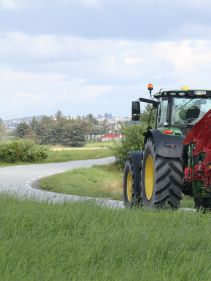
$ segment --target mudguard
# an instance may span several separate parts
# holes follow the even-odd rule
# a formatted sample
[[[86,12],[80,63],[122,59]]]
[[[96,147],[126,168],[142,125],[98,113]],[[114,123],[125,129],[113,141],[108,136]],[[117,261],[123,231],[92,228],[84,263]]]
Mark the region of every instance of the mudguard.
[[[130,160],[131,159],[132,162],[134,167],[139,167],[139,169],[140,169],[142,165],[142,161],[143,155],[142,151],[131,151],[133,152],[129,152],[128,156]]]
[[[156,153],[160,156],[170,158],[181,158],[183,153],[183,143],[182,143],[184,138],[183,136],[167,135],[163,134],[157,129],[152,129],[143,134],[145,135],[145,141],[149,138],[153,138],[153,139],[155,146]]]

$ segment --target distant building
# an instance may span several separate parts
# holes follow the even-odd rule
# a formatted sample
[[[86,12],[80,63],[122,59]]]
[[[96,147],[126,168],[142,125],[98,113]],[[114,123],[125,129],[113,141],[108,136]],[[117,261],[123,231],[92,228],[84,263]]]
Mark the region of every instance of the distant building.
[[[115,140],[119,140],[122,139],[122,134],[109,133],[101,136],[101,141],[103,142]]]

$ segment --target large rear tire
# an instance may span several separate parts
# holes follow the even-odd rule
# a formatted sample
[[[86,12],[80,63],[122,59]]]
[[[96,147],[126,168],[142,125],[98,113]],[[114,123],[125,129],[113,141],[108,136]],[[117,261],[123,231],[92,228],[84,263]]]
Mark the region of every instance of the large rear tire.
[[[140,180],[141,172],[141,164],[142,153],[140,152],[133,152],[131,155],[130,159],[127,160],[125,164],[123,182],[123,198],[124,204],[126,207],[130,207],[141,206],[142,201],[141,196],[141,184]]]
[[[183,177],[182,160],[178,158],[172,158],[162,157],[157,154],[155,150],[155,146],[152,138],[146,140],[144,151],[143,153],[142,176],[142,191],[143,205],[154,208],[164,208],[169,206],[174,209],[179,208],[182,195]]]

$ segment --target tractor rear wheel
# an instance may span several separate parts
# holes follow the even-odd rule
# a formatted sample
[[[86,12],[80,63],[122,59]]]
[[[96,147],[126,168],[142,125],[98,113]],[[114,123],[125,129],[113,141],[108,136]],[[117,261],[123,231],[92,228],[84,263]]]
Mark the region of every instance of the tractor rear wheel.
[[[143,205],[148,206],[154,208],[164,208],[168,206],[174,209],[179,207],[182,196],[183,175],[182,164],[181,159],[177,158],[172,158],[162,157],[157,154],[155,150],[155,146],[152,138],[146,140],[144,151],[143,153],[142,174],[142,191]]]
[[[125,164],[124,172],[123,185],[123,197],[124,205],[127,207],[141,206],[141,193],[140,182],[141,168],[139,164],[137,163],[142,159],[137,158],[142,156],[142,152],[135,153],[137,152],[133,152],[133,157],[127,160]]]

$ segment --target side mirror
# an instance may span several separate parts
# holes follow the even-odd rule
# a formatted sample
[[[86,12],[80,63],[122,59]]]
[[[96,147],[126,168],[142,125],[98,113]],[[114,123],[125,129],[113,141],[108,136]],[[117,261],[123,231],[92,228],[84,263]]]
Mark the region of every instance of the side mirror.
[[[139,121],[140,119],[140,102],[138,101],[133,101],[132,104],[132,121]]]

